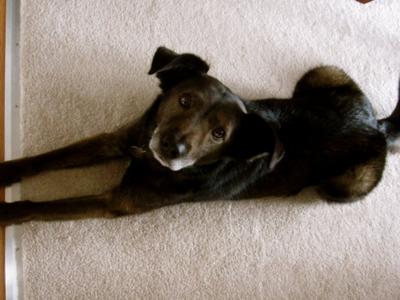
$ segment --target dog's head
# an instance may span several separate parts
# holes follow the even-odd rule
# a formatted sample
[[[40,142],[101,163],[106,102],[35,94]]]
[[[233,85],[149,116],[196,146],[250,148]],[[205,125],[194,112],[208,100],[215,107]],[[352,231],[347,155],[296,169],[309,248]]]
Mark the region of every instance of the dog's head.
[[[256,114],[248,113],[245,103],[220,82],[207,74],[209,67],[205,61],[193,54],[179,54],[160,46],[154,56],[149,74],[155,74],[160,80],[160,86],[163,92],[160,97],[160,102],[155,118],[156,126],[151,138],[149,145],[154,157],[164,166],[176,171],[186,167],[210,163],[225,157],[242,160],[253,160],[260,157],[269,156],[269,165],[272,170],[283,156],[284,150],[273,125]]]

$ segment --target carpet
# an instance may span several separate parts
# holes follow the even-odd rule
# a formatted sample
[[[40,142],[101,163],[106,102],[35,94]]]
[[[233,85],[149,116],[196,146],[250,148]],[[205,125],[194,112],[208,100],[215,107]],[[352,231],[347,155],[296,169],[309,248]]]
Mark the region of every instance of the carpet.
[[[387,116],[395,106],[400,69],[400,2],[396,0],[378,0],[365,4],[350,0],[320,1],[297,0],[201,1],[166,1],[92,0],[81,1],[21,0],[21,143],[23,156],[38,154],[104,131],[110,131],[139,116],[159,92],[156,78],[147,75],[152,56],[160,44],[180,52],[195,52],[211,64],[210,74],[218,78],[238,94],[249,99],[291,96],[295,83],[306,70],[321,64],[332,64],[343,68],[358,82],[370,99],[379,117]],[[327,204],[309,189],[295,197],[231,202],[184,204],[166,208],[142,215],[110,220],[94,220],[46,223],[36,222],[20,225],[23,287],[21,299],[400,299],[400,185],[400,155],[389,155],[382,182],[364,201],[343,205]],[[22,182],[22,198],[38,201],[102,192],[119,182],[126,163],[122,161],[88,168],[45,173]]]

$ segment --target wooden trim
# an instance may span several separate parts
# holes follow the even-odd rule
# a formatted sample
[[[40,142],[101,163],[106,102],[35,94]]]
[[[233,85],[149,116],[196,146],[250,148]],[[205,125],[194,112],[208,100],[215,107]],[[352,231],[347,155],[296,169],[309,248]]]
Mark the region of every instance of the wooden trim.
[[[365,4],[374,0],[355,0],[363,4]]]
[[[4,150],[5,146],[4,133],[4,116],[5,94],[5,38],[6,16],[6,0],[0,0],[0,161],[4,161]],[[5,228],[0,226],[0,300],[5,300]],[[4,188],[0,188],[0,202],[4,202],[5,196]]]

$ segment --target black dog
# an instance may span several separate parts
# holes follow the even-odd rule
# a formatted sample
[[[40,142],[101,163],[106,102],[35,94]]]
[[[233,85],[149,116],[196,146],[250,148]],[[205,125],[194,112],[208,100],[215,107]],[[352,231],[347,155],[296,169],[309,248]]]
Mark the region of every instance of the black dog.
[[[368,194],[380,181],[384,167],[388,146],[393,146],[400,133],[400,105],[398,104],[391,116],[382,120],[377,120],[369,101],[352,79],[337,67],[320,67],[307,72],[297,84],[292,99],[270,99],[255,101],[244,101],[216,79],[206,74],[209,68],[202,59],[192,54],[179,54],[162,47],[156,51],[149,74],[155,73],[160,80],[162,92],[142,117],[138,120],[113,133],[103,134],[43,155],[0,163],[0,185],[7,185],[46,170],[75,167],[103,162],[110,159],[130,157],[131,162],[120,185],[108,193],[100,195],[37,203],[25,201],[0,205],[0,222],[4,224],[19,223],[32,220],[53,220],[95,217],[112,217],[143,212],[164,206],[185,202],[203,201],[223,199],[228,200],[262,197],[272,195],[291,195],[297,193],[305,187],[313,185],[328,199],[342,202],[359,199]]]

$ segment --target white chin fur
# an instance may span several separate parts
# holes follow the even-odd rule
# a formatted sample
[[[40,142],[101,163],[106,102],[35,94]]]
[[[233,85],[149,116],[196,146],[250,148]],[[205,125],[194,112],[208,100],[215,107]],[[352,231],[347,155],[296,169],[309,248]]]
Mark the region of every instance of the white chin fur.
[[[159,157],[159,156],[156,152],[151,149],[152,153],[155,158],[161,165],[170,169],[173,171],[178,171],[182,169],[193,165],[194,163],[194,161],[189,159],[175,159],[170,161],[166,161]]]
[[[166,161],[159,156],[156,150],[158,147],[158,128],[156,128],[150,141],[149,146],[150,149],[154,157],[161,165],[170,169],[173,171],[178,171],[186,167],[192,166],[195,162],[194,160],[182,158],[183,159],[174,159],[170,161]]]

